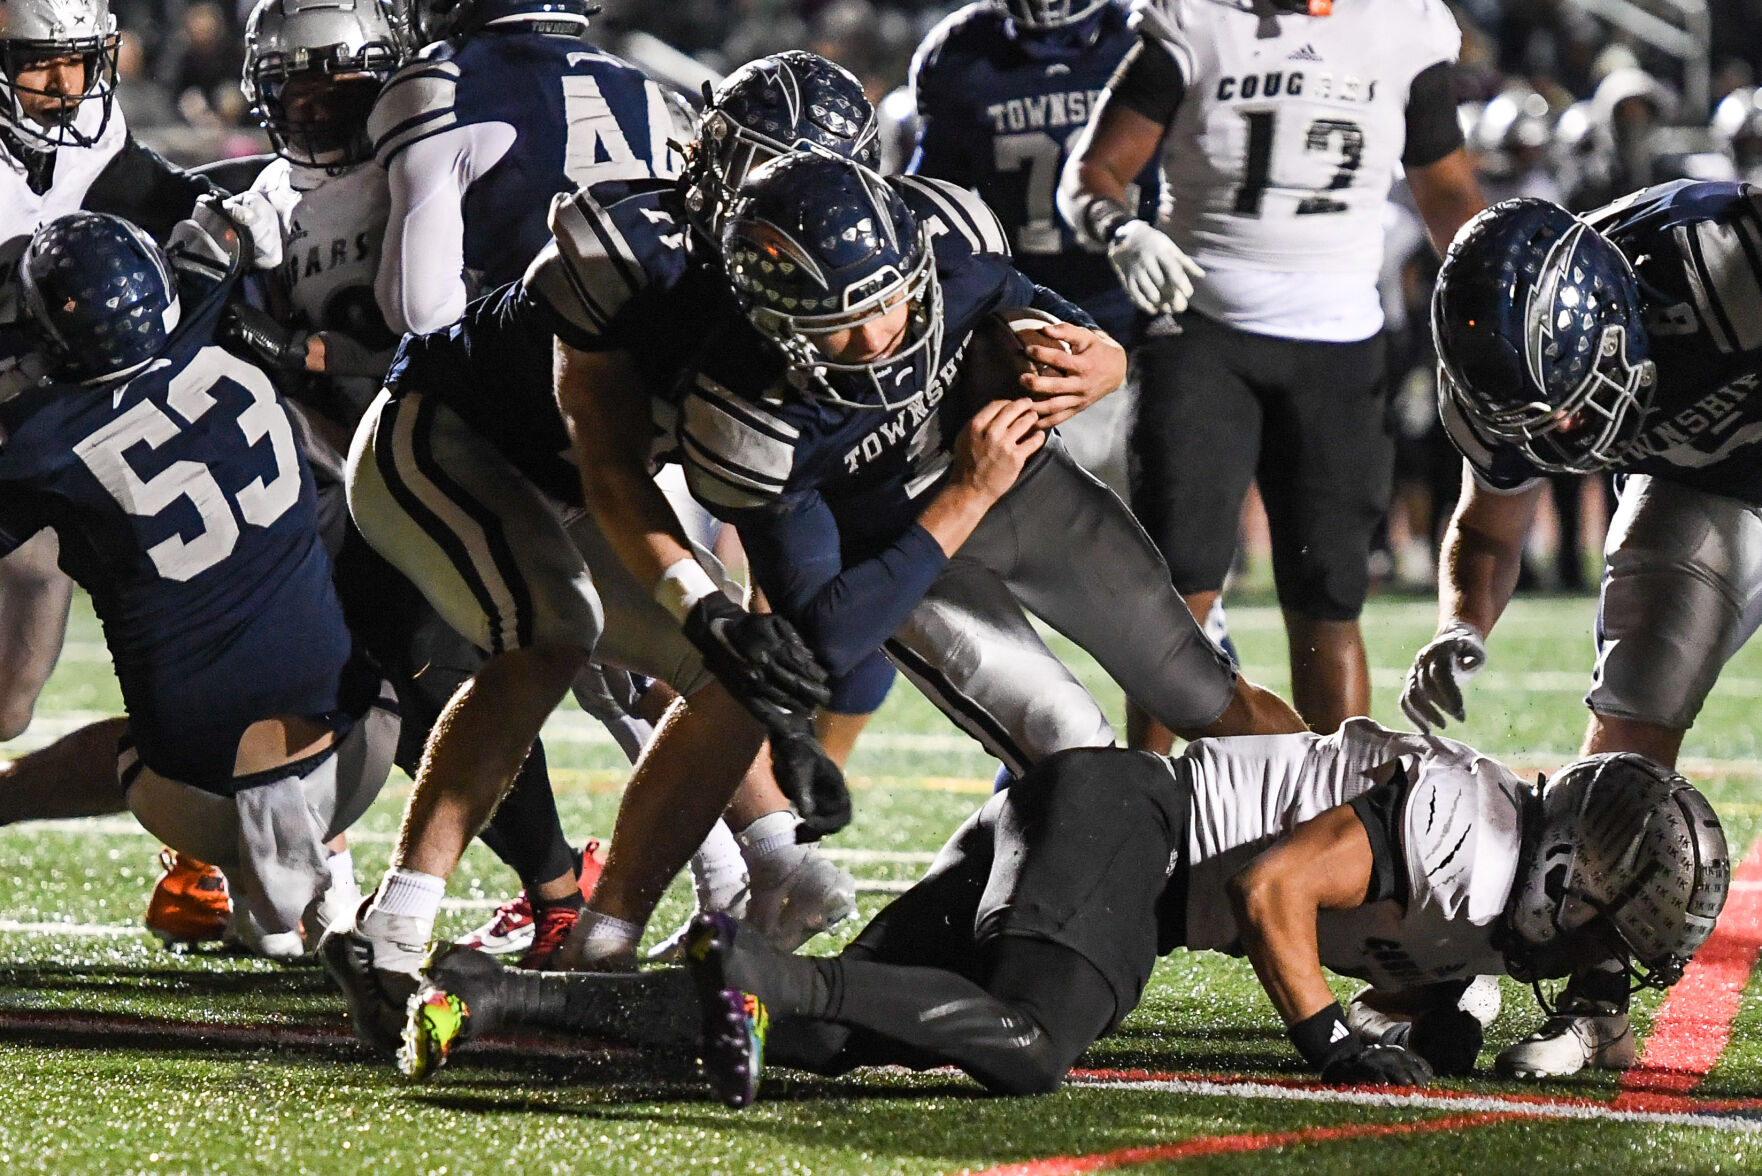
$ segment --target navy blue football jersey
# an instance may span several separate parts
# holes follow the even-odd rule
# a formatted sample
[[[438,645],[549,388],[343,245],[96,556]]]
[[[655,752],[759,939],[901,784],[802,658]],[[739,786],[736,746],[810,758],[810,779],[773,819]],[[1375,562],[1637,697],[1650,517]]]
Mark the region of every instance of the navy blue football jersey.
[[[1644,189],[1585,216],[1622,251],[1636,270],[1644,300],[1650,355],[1656,364],[1656,386],[1646,425],[1633,449],[1613,468],[1613,472],[1647,474],[1712,493],[1762,505],[1762,298],[1762,190],[1742,183],[1677,181]],[[1514,446],[1482,438],[1444,396],[1439,403],[1446,430],[1484,483],[1495,489],[1516,489],[1540,474]]]
[[[1081,244],[1055,211],[1055,192],[1067,154],[1118,64],[1135,41],[1122,6],[1110,2],[1078,29],[1016,30],[1001,6],[981,0],[950,14],[927,36],[914,58],[910,77],[921,126],[909,172],[937,177],[975,189],[1006,226],[1018,270],[1082,307],[1108,332],[1129,345],[1141,320],[1102,252]],[[1137,216],[1155,222],[1159,195],[1159,165],[1153,161],[1136,180]]]
[[[212,342],[225,290],[210,290],[205,300],[186,287],[185,319],[163,355],[133,377],[87,385],[39,384],[0,404],[0,533],[10,547],[48,526],[58,533],[62,567],[91,594],[115,665],[136,746],[148,767],[169,778],[223,790],[231,778],[238,739],[251,723],[281,714],[326,718],[337,712],[339,679],[351,646],[317,529],[314,485],[285,411],[265,373]]]
[[[526,32],[483,29],[460,43],[438,42],[393,77],[377,101],[369,124],[379,164],[384,168],[417,143],[450,135],[473,172],[464,197],[464,264],[485,290],[517,279],[549,238],[545,216],[552,196],[600,182],[676,174],[680,159],[666,144],[676,132],[673,115],[659,89],[632,66],[577,39]]]

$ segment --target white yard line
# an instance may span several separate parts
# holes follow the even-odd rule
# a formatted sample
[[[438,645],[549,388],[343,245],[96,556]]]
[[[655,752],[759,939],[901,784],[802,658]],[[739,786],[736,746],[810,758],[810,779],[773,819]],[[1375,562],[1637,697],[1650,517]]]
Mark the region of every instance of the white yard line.
[[[1173,1094],[1357,1105],[1387,1109],[1408,1108],[1506,1114],[1544,1119],[1571,1119],[1693,1127],[1745,1133],[1762,1132],[1762,1113],[1617,1110],[1605,1104],[1572,1101],[1547,1102],[1528,1099],[1418,1092],[1409,1093],[1281,1086],[1254,1082],[1195,1079],[1091,1079],[1072,1076],[1066,1086],[1094,1089],[1139,1090]]]

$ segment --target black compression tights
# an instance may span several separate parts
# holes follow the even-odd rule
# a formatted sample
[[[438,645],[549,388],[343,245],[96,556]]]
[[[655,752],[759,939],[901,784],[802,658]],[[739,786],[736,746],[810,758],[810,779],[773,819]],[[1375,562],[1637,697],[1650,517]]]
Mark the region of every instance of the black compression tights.
[[[1007,936],[991,943],[984,985],[940,968],[889,964],[853,957],[799,960],[813,975],[791,968],[805,984],[787,985],[771,999],[772,1013],[778,1020],[768,1050],[772,1062],[823,1073],[839,1073],[857,1065],[957,1066],[994,1092],[1013,1094],[1045,1093],[1056,1089],[1072,1064],[1115,1018],[1116,1000],[1105,978],[1080,954],[1044,940]]]

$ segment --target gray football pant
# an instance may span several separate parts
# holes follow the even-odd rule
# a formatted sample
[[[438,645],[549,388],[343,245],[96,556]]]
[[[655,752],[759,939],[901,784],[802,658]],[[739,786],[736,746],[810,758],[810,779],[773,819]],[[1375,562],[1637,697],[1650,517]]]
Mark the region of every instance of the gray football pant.
[[[1229,658],[1206,637],[1172,587],[1166,563],[1122,501],[1097,479],[1080,469],[1055,437],[1005,496],[994,505],[885,648],[893,661],[936,705],[1018,775],[1056,750],[1113,744],[1114,731],[1094,697],[1046,644],[1028,618],[1032,614],[1088,651],[1131,699],[1172,730],[1207,728],[1229,706],[1237,673]]]

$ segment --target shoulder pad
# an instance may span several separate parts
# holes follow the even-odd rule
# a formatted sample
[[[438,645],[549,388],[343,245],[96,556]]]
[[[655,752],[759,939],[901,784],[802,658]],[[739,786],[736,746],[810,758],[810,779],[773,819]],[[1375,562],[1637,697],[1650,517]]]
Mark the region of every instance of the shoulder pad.
[[[965,239],[973,252],[1010,256],[1008,236],[997,216],[973,190],[948,181],[920,175],[903,175],[889,178],[920,223],[931,225],[933,235],[956,232]]]
[[[643,288],[671,283],[686,266],[684,228],[658,200],[671,185],[633,185],[619,183],[553,198],[547,220],[554,240],[542,250],[529,267],[524,280],[529,292],[572,329],[571,345],[585,349],[588,341],[600,338],[615,315]],[[603,202],[595,197],[603,194],[610,197]]]
[[[1166,50],[1179,67],[1183,76],[1189,78],[1197,76],[1193,40],[1190,29],[1187,0],[1131,0],[1128,28],[1141,38],[1150,41]]]
[[[386,167],[396,155],[412,144],[458,124],[455,104],[460,68],[450,60],[438,57],[430,60],[419,59],[400,70],[380,94],[369,117],[368,130],[379,166]]]
[[[1504,909],[1516,870],[1520,845],[1521,783],[1493,761],[1477,759],[1466,762],[1454,754],[1422,759],[1400,819],[1401,854],[1406,863],[1410,907],[1432,906],[1451,918],[1465,916],[1469,923],[1484,926],[1498,917]]]
[[[798,428],[701,376],[682,406],[680,437],[687,480],[694,494],[708,503],[735,510],[758,508],[776,502],[782,495],[794,464]]]
[[[949,44],[958,34],[971,25],[978,14],[994,10],[989,0],[979,0],[944,16],[925,36],[913,56],[910,71],[910,81],[915,91],[923,69],[934,67]]]

